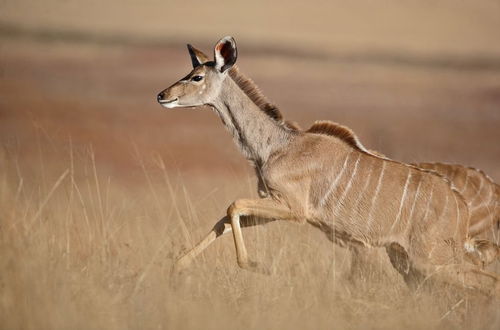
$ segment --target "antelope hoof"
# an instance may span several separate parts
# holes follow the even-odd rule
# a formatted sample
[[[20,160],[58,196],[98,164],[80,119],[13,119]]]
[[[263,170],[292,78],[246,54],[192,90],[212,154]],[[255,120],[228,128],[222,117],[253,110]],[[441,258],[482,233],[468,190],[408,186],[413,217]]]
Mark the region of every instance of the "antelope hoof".
[[[242,262],[238,261],[238,264],[240,268],[257,273],[265,275],[270,275],[271,273],[269,269],[261,264],[250,260],[246,262]]]

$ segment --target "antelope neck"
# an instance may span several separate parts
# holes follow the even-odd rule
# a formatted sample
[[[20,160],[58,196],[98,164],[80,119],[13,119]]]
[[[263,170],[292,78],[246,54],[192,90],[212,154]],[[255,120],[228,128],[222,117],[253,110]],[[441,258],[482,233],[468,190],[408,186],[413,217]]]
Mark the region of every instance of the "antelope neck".
[[[222,83],[221,92],[219,96],[212,104],[225,126],[233,136],[233,139],[245,157],[257,166],[260,166],[266,163],[271,154],[283,149],[291,140],[293,133],[282,125],[282,123],[272,118],[256,105],[250,98],[230,77],[226,77]]]

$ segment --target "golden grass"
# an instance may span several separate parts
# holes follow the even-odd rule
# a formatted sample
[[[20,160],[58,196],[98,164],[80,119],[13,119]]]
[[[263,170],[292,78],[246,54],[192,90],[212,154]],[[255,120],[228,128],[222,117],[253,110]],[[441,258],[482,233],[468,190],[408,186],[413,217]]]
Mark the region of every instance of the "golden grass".
[[[259,228],[245,229],[244,234],[252,257],[271,266],[274,275],[264,276],[241,270],[236,265],[232,236],[219,238],[184,274],[171,273],[173,260],[198,240],[225,211],[225,203],[239,195],[254,196],[250,178],[243,178],[238,182],[224,181],[203,196],[194,187],[192,179],[179,177],[167,170],[159,156],[142,155],[134,150],[137,165],[142,168],[143,180],[132,184],[122,182],[102,168],[91,147],[77,150],[69,143],[65,150],[51,149],[39,142],[37,161],[29,163],[20,158],[15,148],[5,145],[0,154],[0,271],[1,275],[0,324],[3,329],[330,329],[416,329],[499,328],[498,303],[448,288],[435,287],[415,293],[409,292],[397,274],[389,268],[381,272],[369,265],[355,281],[348,281],[349,253],[327,241],[321,233],[310,227],[284,223],[273,223]],[[379,260],[381,267],[388,266],[387,260]]]

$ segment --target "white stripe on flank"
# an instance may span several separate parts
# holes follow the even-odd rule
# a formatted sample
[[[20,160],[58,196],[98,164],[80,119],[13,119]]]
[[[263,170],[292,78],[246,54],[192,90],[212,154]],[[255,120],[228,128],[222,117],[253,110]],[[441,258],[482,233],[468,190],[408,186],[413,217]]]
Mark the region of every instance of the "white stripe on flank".
[[[469,177],[469,173],[466,172],[466,177],[464,185],[460,191],[460,193],[463,193],[466,189],[468,182]]]
[[[476,193],[473,198],[472,200],[471,198],[471,203],[475,201],[480,194],[480,193],[482,189],[484,180],[481,180],[480,184]]]
[[[401,216],[404,203],[405,199],[406,199],[407,191],[408,186],[411,179],[411,170],[409,170],[407,176],[406,181],[404,186],[402,195],[399,208],[398,213],[395,220],[392,225],[390,229],[392,231],[394,227],[399,221]]]
[[[453,197],[455,200],[455,205],[457,209],[457,214],[455,220],[455,235],[457,234],[458,230],[458,223],[460,220],[460,208],[458,206],[458,202],[456,194],[453,192],[452,191]],[[469,227],[468,224],[467,227]]]
[[[358,166],[361,156],[361,154],[359,154],[357,159],[355,163],[353,172],[344,190],[335,207],[334,212],[333,211],[334,216],[337,216],[336,212],[338,208],[342,205],[352,185],[353,180],[356,175]]]
[[[478,228],[484,228],[485,224],[487,225],[490,224],[490,227],[495,221],[496,217],[496,212],[495,212],[498,206],[493,206],[493,210],[491,212],[490,205],[487,205],[486,207],[488,211],[486,217],[481,218],[481,220],[476,222],[472,225],[470,225],[470,218],[472,214],[470,213],[469,212],[468,229],[468,233],[472,230],[478,230]],[[496,237],[493,237],[494,241],[498,241],[498,235],[493,235]]]
[[[491,199],[493,191],[493,190],[490,186],[490,189],[488,189],[488,195],[486,197],[482,198],[482,200],[480,204],[475,206],[471,208],[471,210],[475,210],[481,207],[486,203],[487,203],[492,200]]]
[[[424,225],[426,220],[429,209],[433,195],[433,191],[434,183],[431,187],[431,192],[429,196],[429,197],[422,220],[421,220]]]
[[[447,211],[448,201],[449,197],[447,193],[445,202],[442,213],[439,216],[437,220],[438,223],[439,221],[444,214],[445,216],[446,209]]]
[[[371,178],[373,166],[371,164],[370,167],[368,171],[368,176],[366,179],[362,189],[353,207],[353,210],[357,210],[358,207],[365,194],[366,190],[368,186],[371,181]],[[359,216],[359,213],[358,214]]]
[[[417,200],[419,196],[419,192],[422,180],[422,178],[421,178],[418,183],[413,202],[410,212],[408,220],[408,222],[412,222],[411,221],[413,214],[416,203]]]
[[[322,208],[325,204],[330,195],[336,187],[346,168],[347,163],[352,152],[352,149],[347,156],[340,171],[338,175],[335,179],[333,183],[331,185],[329,189],[326,193],[324,197],[320,200],[320,205]]]
[[[379,176],[378,182],[371,202],[370,209],[367,219],[367,223],[368,227],[370,227],[373,220],[373,213],[376,201],[379,193],[383,178],[386,164],[386,162],[383,162],[383,165],[381,170]]]

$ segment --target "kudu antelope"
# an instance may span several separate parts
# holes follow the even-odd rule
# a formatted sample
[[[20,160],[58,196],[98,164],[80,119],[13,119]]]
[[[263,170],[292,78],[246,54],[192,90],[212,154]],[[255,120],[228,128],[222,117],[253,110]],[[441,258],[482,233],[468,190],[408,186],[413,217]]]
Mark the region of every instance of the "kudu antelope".
[[[470,286],[486,291],[493,291],[499,279],[494,275],[483,272],[473,264],[465,263],[465,245],[468,240],[469,210],[462,196],[442,177],[433,172],[378,156],[358,146],[352,135],[340,128],[332,135],[302,131],[285,121],[276,107],[269,103],[252,81],[244,77],[234,65],[238,57],[234,38],[225,37],[215,45],[214,61],[188,44],[193,67],[189,74],[158,95],[158,102],[166,108],[208,106],[218,114],[242,153],[255,167],[263,199],[238,199],[229,206],[226,217],[217,222],[207,236],[176,263],[177,268],[183,268],[218,237],[232,231],[235,244],[238,266],[257,272],[267,272],[266,268],[249,259],[245,246],[241,228],[259,223],[245,221],[250,217],[272,220],[286,220],[310,224],[322,230],[330,240],[342,245],[377,246],[386,248],[393,264],[409,284],[424,276],[458,285]]]

